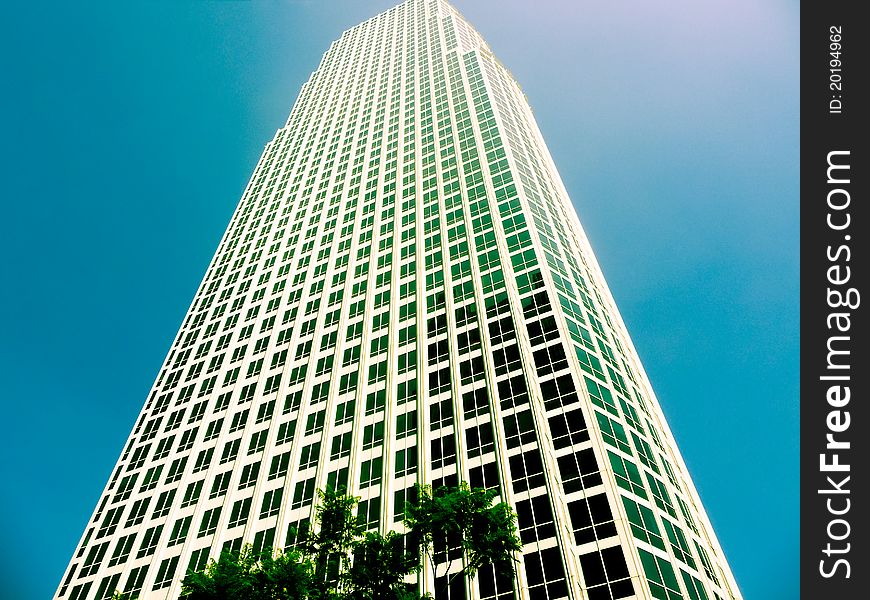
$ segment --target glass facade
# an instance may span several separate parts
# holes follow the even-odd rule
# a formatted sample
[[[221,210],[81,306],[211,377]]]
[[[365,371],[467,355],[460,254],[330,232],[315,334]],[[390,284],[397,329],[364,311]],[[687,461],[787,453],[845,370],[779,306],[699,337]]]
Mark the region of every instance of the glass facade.
[[[108,599],[116,588],[148,598],[177,598],[185,571],[200,568],[226,548],[288,546],[296,526],[311,519],[316,490],[341,484],[360,499],[359,518],[369,529],[401,530],[402,509],[419,483],[493,488],[516,509],[523,548],[515,580],[502,580],[485,568],[472,580],[457,579],[440,597],[494,599],[737,599],[740,593],[521,89],[474,29],[444,0],[409,0],[341,34],[303,88],[286,123],[267,145],[55,596],[67,600]],[[419,582],[428,592],[438,587],[434,573],[423,571]]]

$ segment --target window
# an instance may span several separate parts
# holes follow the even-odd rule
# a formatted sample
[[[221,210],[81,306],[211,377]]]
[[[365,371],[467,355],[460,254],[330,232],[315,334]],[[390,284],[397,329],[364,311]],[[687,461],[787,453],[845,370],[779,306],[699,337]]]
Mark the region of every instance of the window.
[[[139,491],[140,493],[155,488],[159,482],[164,465],[161,464],[150,468],[146,473]]]
[[[373,415],[384,410],[386,401],[386,391],[382,389],[368,394],[366,398],[366,410],[365,412],[366,416]]]
[[[382,478],[382,470],[383,464],[382,457],[376,457],[374,458],[363,462],[361,466],[360,483],[360,488],[368,487],[372,485],[376,485],[380,483]]]
[[[616,531],[611,510],[606,495],[602,493],[577,500],[569,503],[568,508],[575,539],[575,543],[579,545],[597,540],[601,540],[616,535]]]
[[[516,343],[512,343],[493,350],[493,358],[497,375],[502,375],[519,369],[521,365],[521,358],[518,345]]]
[[[512,408],[523,406],[529,402],[528,390],[523,375],[516,375],[498,383],[498,394],[502,409],[506,410]]]
[[[143,565],[143,566],[132,569],[124,587],[125,593],[134,594],[138,594],[141,590],[150,565]]]
[[[212,457],[214,453],[214,448],[208,448],[208,449],[201,451],[198,456],[193,471],[195,473],[205,470],[209,467]]]
[[[314,494],[314,478],[313,478],[300,482],[298,482],[294,491],[293,501],[291,507],[294,509],[300,508],[312,501]]]
[[[289,524],[285,545],[287,547],[294,547],[298,542],[298,541],[306,536],[310,526],[310,523],[308,519],[303,519]]]
[[[635,595],[629,575],[622,548],[618,546],[585,554],[580,556],[580,563],[588,590],[589,600],[606,600],[623,598]]]
[[[691,568],[695,568],[696,566],[683,531],[680,527],[671,523],[666,519],[662,518],[662,524],[668,538],[673,553],[676,558]]]
[[[283,477],[287,474],[288,471],[291,452],[286,452],[272,458],[268,479],[271,480]]]
[[[70,596],[70,600],[85,600],[92,586],[93,582],[89,582],[91,581],[85,583],[74,586],[71,592]]]
[[[476,457],[494,451],[494,440],[491,422],[485,422],[485,423],[465,429],[466,439],[466,452],[468,457]]]
[[[371,499],[361,500],[358,505],[357,516],[357,524],[365,529],[374,529],[378,527],[380,518],[381,506],[380,497],[376,497]]]
[[[233,433],[242,429],[243,429],[247,421],[249,413],[247,409],[233,415],[230,428],[229,433]]]
[[[188,460],[187,456],[174,459],[168,472],[166,482],[167,484],[175,482],[181,479]]]
[[[477,573],[477,577],[480,593],[481,600],[513,600],[514,594],[513,578],[509,576],[501,574],[496,574],[492,565],[488,565],[481,568]]]
[[[430,405],[430,430],[434,431],[443,427],[447,427],[453,423],[453,400],[449,398],[441,401],[436,401]]]
[[[620,415],[614,402],[613,397],[609,389],[589,378],[584,376],[586,387],[591,399],[592,403],[615,416]]]
[[[631,455],[631,449],[623,426],[619,423],[609,418],[601,412],[593,411],[600,427],[600,430],[605,443],[626,453]]]
[[[623,458],[608,450],[609,459],[618,485],[622,488],[637,495],[646,500],[647,495],[637,466],[631,461]]]
[[[260,463],[258,461],[257,463],[249,464],[243,467],[239,485],[239,489],[243,489],[252,486],[256,483],[258,476],[260,467]]]
[[[440,393],[449,391],[450,387],[450,370],[449,366],[429,374],[429,387],[430,395],[436,395]]]
[[[254,454],[258,452],[262,452],[265,448],[268,434],[268,429],[265,429],[258,432],[256,432],[252,435],[248,449],[248,455]]]
[[[299,469],[302,470],[309,468],[314,467],[318,464],[321,446],[321,442],[317,442],[303,447],[300,456],[300,460]]]
[[[530,410],[523,410],[511,415],[504,417],[503,421],[506,445],[510,449],[519,447],[525,444],[535,442],[537,438],[534,425],[534,421]]]
[[[184,542],[188,534],[193,515],[176,520],[175,522],[168,541],[168,546],[173,546]]]
[[[339,490],[347,490],[349,479],[349,468],[345,467],[337,470],[329,472],[327,475],[326,487],[329,488]]]
[[[173,489],[165,491],[161,493],[152,516],[152,519],[160,518],[166,516],[169,512],[177,490],[174,487]]]
[[[276,440],[276,447],[286,443],[292,442],[295,434],[296,425],[297,421],[293,420],[288,422],[280,423]]]
[[[477,416],[488,414],[489,410],[486,388],[480,388],[466,393],[462,395],[464,414],[466,419],[471,419]]]
[[[256,421],[257,424],[261,423],[271,418],[274,411],[276,401],[274,399],[260,405],[258,409]],[[268,390],[268,384],[267,387]]]
[[[325,421],[325,409],[323,410],[309,414],[306,424],[305,435],[310,435],[322,431]]]
[[[698,542],[693,540],[694,545],[700,558],[702,564],[707,577],[717,585],[719,585],[719,580],[716,575],[707,553],[704,548],[699,545]]]
[[[224,419],[220,418],[214,421],[210,422],[207,426],[205,436],[203,440],[205,442],[217,438],[220,434],[221,429],[223,425]]]
[[[569,596],[561,554],[558,547],[554,547],[537,552],[528,553],[524,555],[526,577],[529,587],[529,597],[553,600]]]
[[[644,568],[644,572],[653,597],[659,600],[682,600],[682,596],[673,567],[667,560],[657,557],[639,547],[638,552]]]
[[[346,402],[338,404],[336,410],[335,424],[340,425],[352,421],[354,416],[355,400],[350,400]]]
[[[110,600],[116,588],[122,574],[118,573],[103,578],[100,583],[94,596],[95,600]]]
[[[411,380],[401,382],[398,384],[397,403],[400,406],[406,403],[415,402],[417,397],[417,379],[409,379]]]
[[[130,554],[137,534],[133,533],[119,539],[116,545],[108,565],[110,567],[126,562]]]
[[[664,510],[671,516],[676,518],[676,512],[669,494],[663,482],[650,474],[646,473],[647,480],[649,483],[656,504],[660,509]]]
[[[142,523],[151,499],[149,496],[148,498],[140,499],[135,501],[124,527],[131,527]]]
[[[651,509],[626,497],[621,497],[634,537],[646,542],[655,547],[664,550],[665,546],[658,526],[654,515]]]
[[[384,422],[382,421],[377,422],[377,423],[366,425],[364,429],[363,442],[363,448],[364,450],[373,448],[382,444],[384,437]]]
[[[188,485],[185,492],[180,508],[185,508],[193,505],[198,501],[204,484],[204,480],[199,480]]]
[[[582,411],[578,408],[574,410],[557,414],[548,418],[548,424],[555,448],[558,449],[580,444],[590,439]]]
[[[204,570],[208,562],[210,547],[206,547],[194,551],[191,556],[188,568],[188,571],[200,572]]]
[[[216,476],[213,482],[209,497],[211,499],[217,498],[224,495],[228,489],[232,472],[231,471],[227,471]]]
[[[225,464],[235,460],[238,454],[241,443],[241,438],[236,438],[225,443],[221,455],[220,464]]]
[[[171,586],[179,560],[179,556],[175,556],[162,561],[158,570],[153,588],[155,590]]]
[[[237,527],[246,523],[249,515],[252,502],[252,498],[245,498],[234,503],[231,512],[230,519],[228,525],[229,528]]]
[[[524,453],[510,457],[509,461],[511,474],[513,479],[513,488],[516,493],[527,491],[545,485],[545,479],[542,461],[538,449],[534,449]]]
[[[86,577],[95,573],[99,570],[100,564],[104,557],[109,547],[110,542],[106,541],[106,542],[92,546],[87,555],[78,577]]]
[[[401,439],[416,433],[417,423],[417,411],[415,410],[410,412],[397,415],[396,420],[396,439]]]
[[[405,510],[407,504],[416,502],[417,494],[417,490],[414,486],[400,490],[394,491],[394,520],[399,521],[403,519]]]
[[[657,462],[651,448],[647,442],[639,437],[632,431],[632,440],[637,451],[637,455],[643,465],[650,469],[659,475],[660,471]]]
[[[204,537],[215,533],[220,517],[221,507],[216,507],[218,508],[211,509],[205,512],[199,530],[198,537]]]
[[[332,460],[336,460],[350,455],[351,447],[351,432],[347,432],[342,434],[339,434],[333,437],[330,458]]]
[[[432,468],[436,469],[455,464],[456,460],[456,444],[454,435],[451,433],[443,437],[431,441],[431,446]]]
[[[121,505],[111,509],[107,512],[96,535],[96,539],[98,539],[108,535],[112,535],[116,529],[122,515],[125,506]]]
[[[527,500],[518,501],[516,505],[518,530],[523,544],[527,544],[554,537],[556,532],[552,509],[548,497],[544,495]]]
[[[157,525],[159,526],[152,527],[148,529],[143,537],[141,545],[137,554],[137,558],[141,558],[153,554],[157,546],[163,529],[163,525]]]
[[[169,455],[169,451],[172,450],[172,444],[175,440],[174,434],[157,442],[157,446],[154,450],[154,456],[150,458],[153,461],[157,461],[165,458]],[[145,448],[150,448],[150,443],[147,447]]]
[[[395,455],[395,477],[399,477],[414,474],[417,469],[417,450],[416,446],[412,446],[412,447],[399,450]]]
[[[499,472],[496,464],[492,462],[480,466],[471,468],[469,472],[469,481],[472,488],[480,488],[500,490]]]
[[[278,514],[281,506],[281,500],[283,493],[283,488],[276,489],[267,491],[264,495],[260,513],[260,518],[262,519],[273,516]]]
[[[274,542],[276,529],[273,527],[266,530],[256,532],[254,538],[252,549],[255,554],[263,551],[272,549]]]
[[[115,495],[112,501],[117,502],[127,500],[130,496],[137,480],[138,474],[134,473],[133,475],[129,475],[124,477],[119,485]]]
[[[702,583],[692,575],[681,570],[681,575],[685,584],[690,600],[708,600],[708,597]]]
[[[197,430],[198,429],[189,429],[183,433],[180,439],[179,446],[176,452],[183,452],[190,449],[193,445]]]

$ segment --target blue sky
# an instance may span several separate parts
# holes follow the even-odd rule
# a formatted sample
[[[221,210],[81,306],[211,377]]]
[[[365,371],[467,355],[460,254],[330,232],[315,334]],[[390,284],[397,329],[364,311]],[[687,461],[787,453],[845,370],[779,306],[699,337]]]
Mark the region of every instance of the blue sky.
[[[237,2],[13,3],[5,9],[0,31],[0,66],[4,75],[2,152],[3,229],[0,239],[0,359],[4,489],[0,499],[0,597],[26,600],[49,597],[55,589],[264,144],[286,118],[301,85],[339,33],[394,3],[339,0],[316,2]],[[644,3],[456,0],[455,4],[483,34],[526,92],[745,596],[767,600],[790,599],[798,596],[798,180],[798,3],[786,0]]]

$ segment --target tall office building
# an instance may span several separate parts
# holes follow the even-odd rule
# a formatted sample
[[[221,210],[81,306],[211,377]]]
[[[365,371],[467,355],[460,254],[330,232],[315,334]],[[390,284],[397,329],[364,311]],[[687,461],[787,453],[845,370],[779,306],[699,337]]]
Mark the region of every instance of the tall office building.
[[[739,591],[523,93],[477,32],[445,0],[410,0],[341,34],[303,88],[286,123],[266,147],[55,596],[78,600],[107,599],[116,588],[148,598],[177,598],[185,571],[202,567],[224,547],[285,547],[293,527],[311,518],[317,489],[341,485],[360,498],[359,519],[370,529],[400,529],[403,510],[416,482],[493,488],[516,509],[523,546],[515,580],[496,578],[490,567],[471,580],[458,579],[438,597],[494,599],[736,599]],[[427,591],[443,588],[445,564],[437,575],[424,571],[419,581]]]

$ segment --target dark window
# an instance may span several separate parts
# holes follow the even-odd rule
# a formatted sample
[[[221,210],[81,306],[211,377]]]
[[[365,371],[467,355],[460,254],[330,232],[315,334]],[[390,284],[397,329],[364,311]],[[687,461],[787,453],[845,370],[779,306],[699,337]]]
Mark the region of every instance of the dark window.
[[[491,422],[486,422],[466,429],[466,453],[468,457],[476,457],[494,451],[494,441]]]
[[[543,466],[539,450],[533,449],[522,454],[514,456],[509,459],[514,491],[518,493],[536,488],[545,485],[545,480]]]
[[[518,501],[516,505],[517,517],[517,523],[522,543],[527,544],[556,536],[556,532],[552,509],[547,496],[538,496],[529,500]]]
[[[432,468],[436,469],[455,464],[456,460],[456,446],[455,439],[452,433],[440,438],[432,441],[431,446]]]
[[[601,484],[602,480],[594,453],[590,447],[578,452],[559,457],[557,461],[564,490],[567,494]]]
[[[491,462],[480,466],[471,468],[469,472],[469,482],[472,488],[500,489],[500,485],[498,468],[496,464]]]
[[[621,546],[613,547],[579,556],[590,600],[607,600],[628,597],[634,594],[628,570]]]
[[[602,539],[616,535],[616,530],[608,501],[605,494],[600,494],[584,498],[569,503],[568,507],[576,544],[580,545],[589,542]]]
[[[550,410],[570,405],[578,402],[578,397],[574,383],[570,374],[566,374],[541,383],[541,389],[546,410]]]
[[[530,410],[524,410],[511,415],[504,417],[503,421],[506,445],[509,449],[516,448],[527,443],[535,442],[537,438],[534,425],[532,414]]]
[[[532,552],[524,555],[526,576],[529,587],[529,597],[534,600],[554,600],[568,596],[568,590],[561,553],[557,547],[536,552]]]

